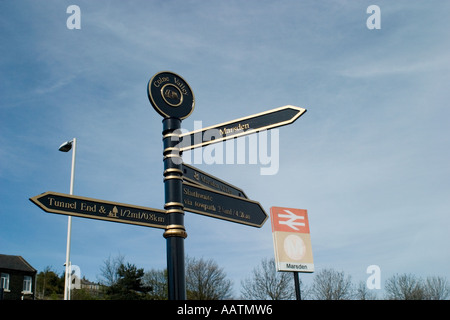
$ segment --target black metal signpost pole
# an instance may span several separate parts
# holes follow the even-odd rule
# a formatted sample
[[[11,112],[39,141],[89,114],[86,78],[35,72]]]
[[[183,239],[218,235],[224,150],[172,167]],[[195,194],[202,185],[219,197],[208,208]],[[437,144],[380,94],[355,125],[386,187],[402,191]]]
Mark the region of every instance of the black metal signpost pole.
[[[184,240],[187,236],[184,225],[184,215],[182,193],[182,160],[180,152],[176,147],[179,135],[175,131],[181,127],[181,120],[176,118],[167,118],[163,119],[164,169],[165,208],[168,216],[168,225],[164,234],[167,244],[168,289],[169,296],[169,300],[186,300],[185,277],[184,254]]]
[[[164,234],[167,244],[168,295],[169,300],[186,300],[184,254],[184,240],[187,236],[184,225],[184,210],[182,189],[183,185],[183,171],[181,153],[179,146],[181,135],[180,131],[181,121],[190,115],[194,108],[194,94],[186,81],[178,75],[169,71],[165,71],[155,74],[149,81],[147,91],[149,100],[154,109],[163,117],[163,142],[164,170],[165,208],[168,220],[166,230]]]

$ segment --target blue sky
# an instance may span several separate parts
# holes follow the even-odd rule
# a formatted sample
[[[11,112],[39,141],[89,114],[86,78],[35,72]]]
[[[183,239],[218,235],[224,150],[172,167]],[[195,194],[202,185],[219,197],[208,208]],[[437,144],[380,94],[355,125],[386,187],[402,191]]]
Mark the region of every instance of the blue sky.
[[[449,278],[450,138],[449,120],[450,23],[448,19],[449,1],[215,1],[0,1],[0,253],[21,255],[40,271],[49,265],[62,272],[65,259],[67,216],[45,213],[27,199],[46,191],[69,193],[71,155],[58,152],[59,144],[76,136],[78,142],[74,194],[88,197],[163,209],[164,205],[162,147],[162,117],[152,109],[146,94],[147,81],[158,71],[169,70],[183,76],[196,95],[195,110],[181,125],[191,131],[196,120],[208,126],[290,104],[309,110],[296,123],[279,129],[279,169],[276,175],[260,175],[261,164],[201,165],[197,167],[242,188],[250,198],[260,202],[268,214],[271,206],[308,209],[315,270],[329,267],[349,273],[355,282],[367,280],[367,266],[380,265],[382,283],[394,273],[412,273],[420,276],[437,275]],[[122,254],[127,261],[147,270],[166,268],[166,245],[160,229],[73,218],[71,259],[88,279],[96,280],[105,259]],[[259,229],[186,212],[186,254],[215,260],[233,281],[237,297],[241,282],[263,258],[274,257],[270,221]],[[74,4],[81,8],[81,30],[66,28],[67,6]],[[366,7],[374,4],[381,8],[381,30],[368,30]],[[309,284],[314,275],[303,274],[300,279]]]

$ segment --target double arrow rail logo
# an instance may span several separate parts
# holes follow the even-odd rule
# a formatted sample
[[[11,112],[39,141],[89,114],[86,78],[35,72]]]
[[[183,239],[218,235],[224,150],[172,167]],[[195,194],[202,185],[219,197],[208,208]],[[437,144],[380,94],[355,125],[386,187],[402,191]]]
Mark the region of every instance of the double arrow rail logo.
[[[290,211],[286,209],[282,210],[288,214],[282,214],[278,213],[278,217],[281,218],[288,218],[288,220],[279,220],[278,223],[281,224],[286,225],[291,228],[295,230],[299,230],[296,226],[306,227],[305,226],[305,222],[297,222],[297,220],[301,220],[304,221],[305,217],[296,215]]]

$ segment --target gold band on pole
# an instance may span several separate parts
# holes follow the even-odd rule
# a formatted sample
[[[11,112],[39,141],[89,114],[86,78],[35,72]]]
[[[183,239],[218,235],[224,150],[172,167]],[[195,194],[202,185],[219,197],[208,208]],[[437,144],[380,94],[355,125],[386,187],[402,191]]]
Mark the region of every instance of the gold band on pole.
[[[166,209],[171,206],[178,206],[183,208],[185,206],[181,203],[177,202],[169,202],[165,204],[164,207]]]
[[[163,236],[165,237],[163,238],[173,237],[175,236],[185,238],[187,237],[187,233],[183,225],[179,225],[173,224],[167,226]]]
[[[177,176],[172,175],[164,177],[163,181],[169,180],[171,179],[175,179],[182,180],[184,179],[180,176]]]
[[[184,214],[184,211],[181,209],[168,209],[167,211],[166,209],[166,214],[173,213],[179,213]]]
[[[170,176],[172,174],[177,174],[182,175],[183,173],[183,171],[179,169],[175,168],[168,168],[170,169],[166,169],[163,174],[165,176]]]

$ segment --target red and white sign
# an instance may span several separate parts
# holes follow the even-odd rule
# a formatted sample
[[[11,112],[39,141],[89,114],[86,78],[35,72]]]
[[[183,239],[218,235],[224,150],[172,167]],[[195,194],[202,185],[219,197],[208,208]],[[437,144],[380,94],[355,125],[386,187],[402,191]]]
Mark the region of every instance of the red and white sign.
[[[300,209],[277,207],[272,207],[270,211],[276,263],[278,271],[314,272],[314,268],[308,218],[306,209]]]

